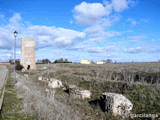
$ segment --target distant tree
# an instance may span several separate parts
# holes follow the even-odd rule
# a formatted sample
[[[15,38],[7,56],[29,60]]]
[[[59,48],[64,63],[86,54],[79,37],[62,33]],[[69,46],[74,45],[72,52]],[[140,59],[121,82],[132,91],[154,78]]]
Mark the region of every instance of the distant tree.
[[[54,63],[73,63],[67,60],[69,59],[65,59],[62,58],[55,60]]]
[[[9,61],[10,64],[14,64],[14,62],[11,58]]]
[[[64,63],[68,63],[69,62],[67,58],[66,60],[65,58]]]
[[[91,64],[95,64],[96,63],[92,60],[91,59]]]
[[[112,63],[112,60],[110,59],[106,59],[108,60],[102,60],[103,62],[108,63]]]
[[[14,60],[12,59],[10,59],[9,62],[10,64],[14,64]],[[16,64],[20,64],[20,59],[16,59]]]
[[[107,59],[106,61],[107,63],[111,63],[113,61],[111,59]]]
[[[37,60],[37,63],[42,63],[42,60]]]
[[[20,64],[20,59],[16,59],[16,64]]]
[[[57,59],[56,61],[55,59],[54,63],[58,63]]]
[[[45,64],[51,63],[52,62],[48,59],[42,59],[42,63]]]

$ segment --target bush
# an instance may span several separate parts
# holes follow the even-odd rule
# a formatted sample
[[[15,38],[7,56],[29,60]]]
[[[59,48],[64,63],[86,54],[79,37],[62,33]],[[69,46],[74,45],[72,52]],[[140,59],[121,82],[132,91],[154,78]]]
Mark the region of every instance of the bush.
[[[20,71],[24,68],[21,64],[17,64],[16,66],[16,70]]]

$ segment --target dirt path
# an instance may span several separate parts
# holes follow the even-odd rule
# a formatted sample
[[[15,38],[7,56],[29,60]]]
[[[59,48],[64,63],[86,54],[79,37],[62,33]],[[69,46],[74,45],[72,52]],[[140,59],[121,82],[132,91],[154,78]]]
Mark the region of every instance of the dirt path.
[[[7,73],[7,67],[5,66],[0,66],[0,90],[2,90],[5,80]]]

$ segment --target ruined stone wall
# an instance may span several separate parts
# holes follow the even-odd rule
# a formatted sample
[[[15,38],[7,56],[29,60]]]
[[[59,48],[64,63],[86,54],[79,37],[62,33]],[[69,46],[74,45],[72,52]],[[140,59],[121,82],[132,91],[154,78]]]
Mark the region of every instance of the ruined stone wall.
[[[24,66],[24,69],[27,69],[28,65],[30,66],[30,69],[36,69],[36,62],[35,47],[35,40],[33,39],[22,38],[21,41],[21,59],[20,63]]]

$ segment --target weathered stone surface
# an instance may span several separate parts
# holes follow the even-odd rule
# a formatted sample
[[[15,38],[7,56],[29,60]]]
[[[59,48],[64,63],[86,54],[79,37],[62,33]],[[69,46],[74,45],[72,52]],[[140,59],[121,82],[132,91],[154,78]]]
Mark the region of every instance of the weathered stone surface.
[[[118,115],[122,116],[127,114],[130,113],[131,109],[132,111],[133,105],[126,97],[121,94],[106,92],[101,94],[103,95],[101,96],[100,97],[100,103],[103,110],[104,111],[110,113],[111,113],[116,116]]]
[[[73,98],[81,99],[90,98],[91,94],[92,93],[88,90],[83,90],[74,85],[70,85],[67,87],[69,95]]]
[[[49,82],[48,83],[48,87],[53,88],[59,88],[63,86],[61,81],[53,78],[50,78]]]
[[[43,81],[49,81],[51,79],[44,77],[43,76]]]
[[[38,80],[41,81],[49,81],[49,78],[43,77],[39,76],[41,77],[38,77]]]
[[[43,77],[39,77],[38,80],[42,81],[43,79]]]
[[[80,93],[80,89],[78,88],[76,88],[78,87],[74,85],[70,85],[67,87],[69,95],[73,98],[77,98],[80,99],[81,97]]]
[[[35,46],[35,40],[33,39],[22,38],[21,41],[21,62],[20,60],[21,66],[22,64],[25,70],[30,69],[36,69],[36,61]]]
[[[88,90],[83,90],[81,91],[80,91],[82,99],[89,98],[90,100],[91,92]]]
[[[71,89],[77,88],[76,85],[70,85],[66,88]]]

